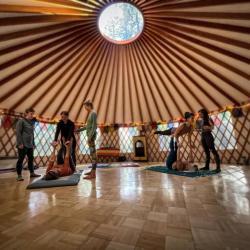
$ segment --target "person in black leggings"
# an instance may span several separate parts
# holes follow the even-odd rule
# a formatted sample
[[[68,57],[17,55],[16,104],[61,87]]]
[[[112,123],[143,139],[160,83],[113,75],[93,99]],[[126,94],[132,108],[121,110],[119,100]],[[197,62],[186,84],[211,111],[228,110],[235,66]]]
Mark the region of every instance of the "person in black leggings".
[[[221,171],[220,166],[220,158],[218,153],[216,149],[215,150],[214,138],[212,134],[213,126],[214,128],[214,123],[212,119],[210,118],[209,117],[207,110],[203,109],[202,108],[199,112],[199,116],[201,119],[200,127],[201,133],[201,139],[202,145],[204,149],[206,156],[206,158],[205,167],[204,167],[199,170],[209,170],[210,160],[210,151],[213,153],[216,164],[216,171],[219,172]]]
[[[169,146],[170,150],[166,160],[166,167],[169,169],[173,169],[173,163],[177,161],[177,154],[178,146],[177,141],[175,137],[171,137],[170,144]]]
[[[178,150],[177,142],[173,136],[172,136],[170,140],[169,149],[169,153],[166,160],[166,166],[168,169],[172,169],[172,165],[177,159],[177,148]],[[172,128],[162,131],[155,131],[154,134],[164,135],[169,136],[173,135],[176,129],[177,128]]]
[[[66,147],[65,145],[69,144],[71,145],[70,150],[70,166],[73,171],[75,171],[76,167],[76,139],[74,133],[75,127],[74,122],[72,122],[69,118],[69,112],[67,111],[62,111],[60,115],[61,115],[61,120],[58,122],[56,130],[55,137],[53,142],[53,146],[57,146],[58,144],[58,140],[60,133],[61,135],[61,147],[58,153],[57,158],[57,163],[59,164],[63,164],[64,162],[64,158],[66,154]]]

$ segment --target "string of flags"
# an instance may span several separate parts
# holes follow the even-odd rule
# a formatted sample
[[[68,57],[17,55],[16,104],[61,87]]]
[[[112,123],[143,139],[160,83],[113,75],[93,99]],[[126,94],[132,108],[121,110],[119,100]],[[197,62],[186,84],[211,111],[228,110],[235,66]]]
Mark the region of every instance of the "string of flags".
[[[186,120],[182,117],[177,117],[169,121],[163,120],[156,121],[150,122],[134,122],[122,124],[115,124],[105,123],[107,124],[101,123],[97,125],[100,129],[101,133],[105,133],[112,132],[119,129],[121,127],[136,127],[140,131],[145,130],[146,127],[150,126],[154,129],[156,129],[158,125],[168,125],[168,127],[171,127],[171,124],[184,122]],[[218,114],[222,113],[226,114],[227,111],[233,114],[234,111],[239,109],[246,112],[250,110],[250,102],[238,106],[234,105],[229,105],[223,108],[211,111],[209,116],[215,117],[214,120],[215,124],[219,124],[221,119],[228,119],[227,115],[225,115],[218,117]],[[0,127],[8,128],[15,127],[17,121],[24,115],[22,114],[11,111],[11,112],[5,109],[0,110]],[[40,116],[34,117],[34,126],[41,126],[41,128],[45,130],[49,129],[53,129],[55,125],[59,122],[59,119],[51,119]],[[80,127],[85,125],[84,123],[76,122],[76,127]],[[195,114],[195,121],[198,117],[198,114]]]

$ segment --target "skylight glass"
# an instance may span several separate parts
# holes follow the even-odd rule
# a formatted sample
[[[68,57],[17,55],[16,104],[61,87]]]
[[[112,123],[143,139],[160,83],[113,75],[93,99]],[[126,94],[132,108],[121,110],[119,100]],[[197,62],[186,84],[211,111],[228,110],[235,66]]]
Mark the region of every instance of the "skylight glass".
[[[144,22],[143,16],[139,9],[133,5],[128,3],[114,3],[105,8],[102,12],[99,18],[98,26],[101,33],[106,39],[112,42],[122,44],[131,42],[138,38],[142,31],[143,30]]]

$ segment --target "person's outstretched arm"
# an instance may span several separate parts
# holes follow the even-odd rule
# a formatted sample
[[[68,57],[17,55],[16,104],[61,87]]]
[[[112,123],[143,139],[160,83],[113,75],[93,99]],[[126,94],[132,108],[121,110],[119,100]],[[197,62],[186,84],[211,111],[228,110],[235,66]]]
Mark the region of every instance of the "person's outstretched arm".
[[[173,129],[166,129],[168,130],[160,131],[155,131],[154,134],[165,135],[171,135],[171,130]]]
[[[78,133],[78,132],[82,132],[82,131],[86,130],[86,126],[79,128],[75,131]]]

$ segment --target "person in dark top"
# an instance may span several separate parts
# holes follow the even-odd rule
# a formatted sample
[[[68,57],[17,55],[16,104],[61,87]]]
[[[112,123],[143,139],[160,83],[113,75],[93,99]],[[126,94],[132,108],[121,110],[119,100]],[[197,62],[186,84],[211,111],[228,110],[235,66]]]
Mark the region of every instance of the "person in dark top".
[[[170,150],[166,160],[166,165],[168,169],[172,169],[172,167],[173,163],[177,161],[178,155],[178,138],[183,135],[185,134],[189,134],[189,141],[191,144],[191,134],[193,130],[192,125],[194,114],[190,112],[185,112],[184,116],[186,120],[187,121],[183,123],[177,128],[173,128],[163,131],[155,131],[154,134],[167,135],[171,136],[171,138],[169,146]],[[190,158],[193,159],[192,150],[190,151],[191,153]]]
[[[76,158],[75,154],[76,146],[76,139],[74,133],[75,127],[74,122],[72,122],[69,118],[69,113],[66,111],[62,111],[60,115],[61,115],[61,119],[57,125],[55,136],[54,140],[52,144],[54,146],[58,145],[58,142],[59,134],[61,134],[61,148],[58,153],[57,159],[57,163],[59,164],[63,164],[64,160],[63,160],[66,153],[66,149],[65,145],[71,144],[70,156],[70,167],[74,170],[75,170],[76,164]]]
[[[201,120],[199,126],[201,133],[201,139],[202,145],[204,149],[206,156],[206,158],[205,167],[204,167],[199,170],[209,170],[210,160],[210,151],[213,153],[216,164],[216,171],[219,172],[221,171],[220,166],[220,158],[218,153],[216,149],[215,150],[214,138],[212,134],[212,131],[214,127],[214,123],[212,119],[210,118],[209,117],[207,110],[203,109],[202,109],[200,110],[199,111],[199,116]]]
[[[34,154],[33,156],[35,144],[34,141],[34,121],[33,123],[34,116],[34,112],[33,108],[30,108],[25,110],[25,118],[21,119],[17,122],[16,129],[16,136],[17,140],[16,144],[18,151],[18,160],[16,165],[17,175],[17,181],[22,181],[24,180],[22,176],[23,163],[24,159],[27,154],[28,162],[28,168],[30,172],[30,177],[37,177],[41,176],[34,173],[34,165],[33,167]]]

